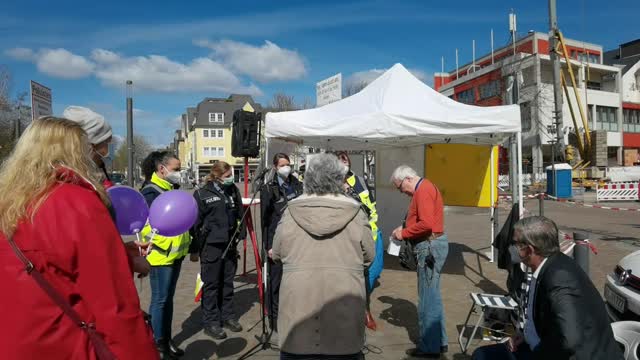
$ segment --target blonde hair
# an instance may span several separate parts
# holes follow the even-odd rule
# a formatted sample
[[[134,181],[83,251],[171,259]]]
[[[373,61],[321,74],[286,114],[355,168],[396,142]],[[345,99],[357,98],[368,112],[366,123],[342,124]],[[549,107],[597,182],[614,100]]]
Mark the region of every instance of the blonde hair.
[[[222,175],[226,172],[231,169],[231,165],[226,162],[222,161],[216,161],[218,162],[214,163],[207,178],[207,181],[216,181],[221,180]]]
[[[57,167],[64,166],[69,168],[92,184],[96,189],[103,203],[108,206],[109,202],[106,192],[100,182],[97,168],[91,157],[91,147],[86,134],[78,124],[66,119],[47,116],[34,121],[26,130],[17,143],[13,151],[0,168],[0,207],[0,231],[8,237],[13,235],[18,223],[28,217],[32,218],[39,207],[46,199],[51,189],[59,180]],[[67,179],[78,184],[79,180]]]

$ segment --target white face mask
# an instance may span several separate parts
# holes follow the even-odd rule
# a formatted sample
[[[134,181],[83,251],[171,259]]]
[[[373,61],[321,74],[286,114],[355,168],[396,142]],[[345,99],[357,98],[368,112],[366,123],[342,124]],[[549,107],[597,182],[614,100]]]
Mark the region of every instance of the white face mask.
[[[223,184],[226,185],[230,185],[234,183],[234,178],[233,176],[229,176],[231,177],[223,178],[221,179]]]
[[[165,169],[167,172],[167,174],[165,176],[165,180],[172,184],[179,184],[181,180],[181,176],[179,172],[170,170],[165,167]]]
[[[284,166],[280,168],[279,168],[277,172],[279,173],[277,174],[283,178],[287,178],[291,173],[291,167],[289,166]]]

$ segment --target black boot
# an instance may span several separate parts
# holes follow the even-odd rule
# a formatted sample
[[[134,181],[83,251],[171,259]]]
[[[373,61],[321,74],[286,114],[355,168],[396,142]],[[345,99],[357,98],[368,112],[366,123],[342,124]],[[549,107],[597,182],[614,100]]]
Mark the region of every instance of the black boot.
[[[220,340],[224,339],[227,337],[226,333],[221,327],[213,325],[209,325],[204,327],[204,333],[209,336],[215,339]]]
[[[237,320],[231,319],[229,320],[224,321],[223,326],[233,332],[240,332],[244,329],[243,328],[239,323]]]
[[[170,350],[169,348],[169,344],[167,340],[162,339],[157,341],[156,342],[156,347],[159,353],[160,357],[161,360],[174,360],[179,358],[175,356],[174,356]]]
[[[168,348],[170,353],[175,357],[181,357],[185,354],[184,350],[180,349],[172,340],[169,340],[168,343]]]

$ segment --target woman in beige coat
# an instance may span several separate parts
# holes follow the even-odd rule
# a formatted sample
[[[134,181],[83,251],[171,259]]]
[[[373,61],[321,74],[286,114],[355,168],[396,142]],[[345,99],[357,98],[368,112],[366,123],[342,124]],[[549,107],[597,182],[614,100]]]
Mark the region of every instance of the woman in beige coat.
[[[276,231],[273,248],[273,259],[283,263],[283,274],[280,292],[280,311],[278,322],[281,356],[281,360],[298,359],[362,359],[361,350],[364,344],[366,297],[363,271],[371,262],[375,255],[375,247],[367,217],[359,203],[343,195],[342,186],[347,170],[333,153],[314,155],[307,165],[304,181],[304,195],[290,202]]]

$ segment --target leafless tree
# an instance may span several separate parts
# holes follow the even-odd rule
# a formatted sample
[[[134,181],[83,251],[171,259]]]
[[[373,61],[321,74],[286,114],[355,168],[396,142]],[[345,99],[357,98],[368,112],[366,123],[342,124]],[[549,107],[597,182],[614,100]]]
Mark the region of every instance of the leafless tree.
[[[299,109],[299,106],[295,103],[294,96],[286,94],[282,92],[280,92],[273,95],[272,99],[269,105],[269,111],[274,112],[297,110]]]
[[[11,74],[6,66],[0,64],[0,110],[7,110],[10,106],[11,101],[10,100],[10,95],[11,83],[12,79]]]
[[[369,83],[365,81],[360,81],[362,82],[348,83],[345,87],[344,92],[344,96],[345,98],[353,95],[359,92],[366,87]]]
[[[154,150],[153,146],[143,137],[134,135],[133,139],[134,145],[134,163],[136,166],[140,165],[142,161],[150,152]],[[124,172],[127,167],[128,161],[128,155],[127,142],[125,138],[118,146],[113,159],[112,166],[113,171]]]

